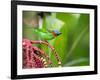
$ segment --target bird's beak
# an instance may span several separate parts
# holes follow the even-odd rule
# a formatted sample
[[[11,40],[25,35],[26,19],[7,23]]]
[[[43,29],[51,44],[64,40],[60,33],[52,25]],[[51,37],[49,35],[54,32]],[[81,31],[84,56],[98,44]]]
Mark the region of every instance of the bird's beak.
[[[62,34],[61,32],[59,35],[58,33],[58,36]]]

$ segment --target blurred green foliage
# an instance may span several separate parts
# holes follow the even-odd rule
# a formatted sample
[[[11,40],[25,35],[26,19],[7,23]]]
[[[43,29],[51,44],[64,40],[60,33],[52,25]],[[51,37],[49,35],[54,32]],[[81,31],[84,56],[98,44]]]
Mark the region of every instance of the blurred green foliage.
[[[74,13],[63,13],[57,12],[56,14],[56,18],[62,21],[64,24],[60,29],[60,30],[62,33],[61,35],[50,41],[49,42],[50,44],[54,46],[55,50],[58,52],[58,56],[59,55],[62,62],[62,65],[63,67],[68,66],[88,66],[90,61],[89,60],[89,14],[84,14],[80,13],[82,14]],[[38,18],[36,14],[38,13],[36,12],[32,12],[34,11],[29,12],[27,11],[23,11],[23,38],[27,38],[33,40],[38,40],[39,34],[38,36],[32,32],[33,29],[37,27],[37,28],[39,27],[38,24]],[[57,62],[54,55],[47,46],[43,45],[36,45],[38,46],[47,53],[52,61],[54,66],[57,66]],[[46,28],[48,27],[46,23],[45,19],[43,19],[43,28],[47,29]],[[32,25],[30,27],[30,24],[34,24]],[[25,22],[24,20],[25,18]],[[29,20],[29,24],[28,22]]]

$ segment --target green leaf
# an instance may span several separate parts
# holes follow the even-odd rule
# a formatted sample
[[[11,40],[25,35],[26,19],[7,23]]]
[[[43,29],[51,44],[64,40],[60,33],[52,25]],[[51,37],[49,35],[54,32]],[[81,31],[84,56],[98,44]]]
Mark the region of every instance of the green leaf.
[[[45,24],[46,22],[45,26],[46,24],[46,29],[52,31],[53,30],[57,30],[55,29],[59,30],[61,29],[61,28],[64,24],[64,22],[57,18],[56,17],[56,13],[53,13],[49,16],[45,16]]]
[[[86,58],[78,58],[80,59],[76,59],[71,61],[64,65],[65,66],[78,66],[87,65],[88,59]]]

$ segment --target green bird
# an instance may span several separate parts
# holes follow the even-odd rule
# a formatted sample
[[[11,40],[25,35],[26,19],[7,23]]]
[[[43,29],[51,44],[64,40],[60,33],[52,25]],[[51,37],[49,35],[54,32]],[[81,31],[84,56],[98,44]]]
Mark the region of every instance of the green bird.
[[[46,31],[42,29],[34,29],[33,32],[37,35],[38,35],[41,40],[45,40],[45,41],[54,39],[56,37],[60,35],[62,33],[58,30],[48,31]]]
[[[45,40],[45,41],[54,39],[56,37],[60,35],[61,34],[60,29],[63,24],[64,23],[56,18],[56,14],[55,13],[47,12],[40,12],[38,13],[39,19],[39,28],[35,29],[34,27],[33,32],[35,32],[36,36],[37,34],[41,40]],[[45,29],[43,26],[43,17],[47,27]],[[60,27],[59,28],[59,26],[60,26]]]

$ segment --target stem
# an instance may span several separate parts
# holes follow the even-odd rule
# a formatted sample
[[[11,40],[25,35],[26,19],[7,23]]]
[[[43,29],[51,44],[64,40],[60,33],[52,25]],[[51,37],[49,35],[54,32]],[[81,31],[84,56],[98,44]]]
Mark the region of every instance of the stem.
[[[43,51],[37,47],[33,47],[34,50],[38,51],[38,52],[46,57],[48,61],[48,64],[51,64],[51,61],[48,55]]]
[[[32,44],[44,44],[50,47],[52,51],[53,51],[56,58],[58,62],[58,65],[61,65],[61,62],[57,52],[56,51],[52,45],[51,46],[48,42],[42,41],[31,41]]]
[[[89,60],[86,58],[79,58],[81,59],[76,59],[71,61],[64,65],[65,66],[73,66],[77,64],[79,64],[83,62],[87,62]]]

